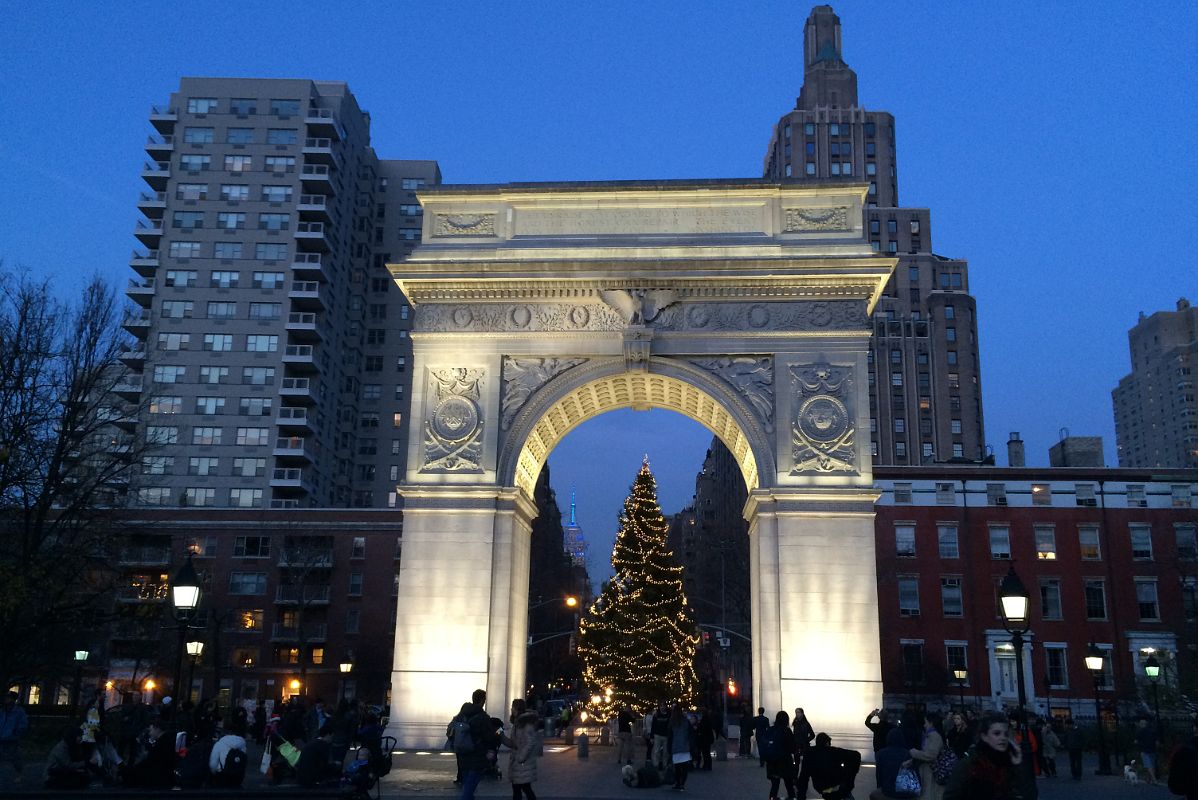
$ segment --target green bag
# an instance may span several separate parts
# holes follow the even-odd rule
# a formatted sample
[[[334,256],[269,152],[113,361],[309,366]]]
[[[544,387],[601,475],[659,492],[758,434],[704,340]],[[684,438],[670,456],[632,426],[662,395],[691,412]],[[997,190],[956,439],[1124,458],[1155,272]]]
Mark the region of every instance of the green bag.
[[[277,752],[293,768],[297,765],[300,758],[300,750],[290,743],[284,740],[277,748]]]

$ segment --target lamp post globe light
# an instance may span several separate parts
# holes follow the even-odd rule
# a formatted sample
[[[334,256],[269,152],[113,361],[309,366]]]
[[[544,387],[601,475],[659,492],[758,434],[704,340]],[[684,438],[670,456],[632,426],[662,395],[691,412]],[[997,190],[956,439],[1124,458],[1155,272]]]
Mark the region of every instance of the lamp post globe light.
[[[80,648],[74,651],[73,659],[76,666],[75,682],[72,703],[72,715],[77,714],[81,690],[82,674],[83,668],[90,655],[89,650]]]
[[[186,642],[185,647],[190,662],[188,677],[188,681],[185,694],[177,699],[180,701],[191,699],[191,693],[194,682],[194,676],[195,668],[201,658],[205,646],[203,641],[194,640]]]
[[[1099,765],[1096,775],[1112,775],[1109,751],[1107,751],[1100,706],[1099,689],[1104,669],[1104,653],[1091,641],[1085,659],[1086,666],[1093,676],[1094,694],[1099,751]]]
[[[966,668],[962,667],[954,669],[953,674],[958,686],[959,692],[960,710],[963,715],[965,710],[963,689],[968,679],[968,672]]]
[[[1159,701],[1158,688],[1161,666],[1154,653],[1151,653],[1144,665],[1145,673],[1152,685],[1155,717],[1155,723],[1158,737],[1160,736],[1161,720],[1159,708]]]
[[[200,602],[202,590],[199,578],[192,564],[192,556],[189,552],[185,563],[180,569],[170,584],[170,594],[178,630],[178,658],[175,671],[173,690],[178,699],[182,699],[180,691],[182,679],[182,664],[185,653],[185,642],[188,624]]]
[[[1015,650],[1018,707],[1017,718],[1021,736],[1020,747],[1023,757],[1023,769],[1031,771],[1033,755],[1026,723],[1026,697],[1023,658],[1024,636],[1030,629],[1029,609],[1030,599],[1026,588],[1016,573],[1013,564],[1000,584],[1000,600],[1004,627],[1012,636],[1011,642]]]

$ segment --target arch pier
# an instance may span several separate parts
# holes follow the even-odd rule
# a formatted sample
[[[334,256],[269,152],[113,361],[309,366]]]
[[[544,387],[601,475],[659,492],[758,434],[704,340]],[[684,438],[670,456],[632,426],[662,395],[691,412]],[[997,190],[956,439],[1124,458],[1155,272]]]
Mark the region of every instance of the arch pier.
[[[533,485],[553,446],[580,423],[615,408],[665,408],[681,413],[711,429],[736,456],[749,491],[754,703],[770,709],[802,707],[840,742],[869,748],[860,721],[881,699],[868,398],[866,387],[869,316],[896,262],[872,252],[862,226],[865,185],[799,186],[751,181],[677,181],[434,187],[419,195],[425,211],[422,245],[405,261],[390,268],[415,309],[411,434],[401,492],[405,512],[389,730],[405,747],[443,744],[445,723],[476,688],[486,688],[493,714],[523,693]]]

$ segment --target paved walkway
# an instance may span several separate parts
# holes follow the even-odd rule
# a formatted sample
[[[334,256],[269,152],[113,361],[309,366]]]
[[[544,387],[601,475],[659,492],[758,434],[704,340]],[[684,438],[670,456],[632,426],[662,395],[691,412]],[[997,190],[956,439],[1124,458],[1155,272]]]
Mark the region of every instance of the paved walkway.
[[[538,780],[533,786],[539,800],[630,800],[679,795],[667,787],[641,790],[623,786],[612,747],[591,747],[589,759],[578,759],[576,748],[550,741],[538,766]],[[404,751],[394,757],[396,770],[383,781],[382,792],[383,800],[415,798],[453,798],[458,796],[452,782],[455,771],[454,756],[448,753]],[[690,772],[684,796],[716,800],[767,799],[769,784],[755,759],[732,759],[726,762],[716,762],[711,772]],[[1120,777],[1101,777],[1093,775],[1097,759],[1091,758],[1082,781],[1073,781],[1069,777],[1037,780],[1041,800],[1165,800],[1172,797],[1164,786],[1130,785]],[[505,780],[484,780],[476,794],[478,798],[510,798],[512,786]],[[876,785],[872,767],[866,765],[860,772],[854,797],[863,800]],[[506,753],[501,753],[500,764],[506,768]],[[808,798],[817,798],[815,792],[808,792]]]

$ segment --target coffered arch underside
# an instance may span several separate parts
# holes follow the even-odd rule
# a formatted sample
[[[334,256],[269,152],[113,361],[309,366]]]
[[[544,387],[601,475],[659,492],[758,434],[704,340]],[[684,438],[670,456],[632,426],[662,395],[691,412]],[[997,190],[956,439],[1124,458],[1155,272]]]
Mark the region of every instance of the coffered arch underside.
[[[627,371],[622,360],[574,370],[549,383],[532,398],[508,433],[504,456],[503,480],[522,489],[531,497],[540,471],[554,447],[575,427],[605,412],[622,408],[644,410],[655,408],[675,411],[701,424],[721,439],[736,459],[749,490],[761,487],[762,475],[772,476],[773,458],[765,432],[740,400],[716,386],[707,385],[701,374],[682,365],[673,365],[662,359],[652,358],[649,371]]]

